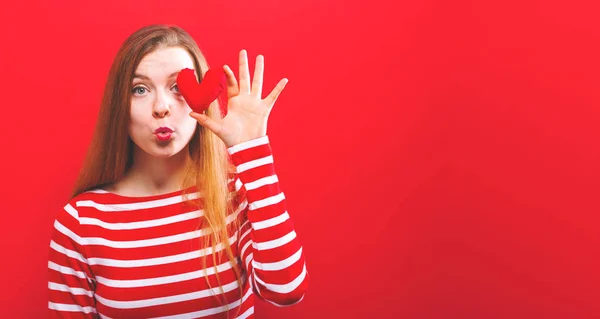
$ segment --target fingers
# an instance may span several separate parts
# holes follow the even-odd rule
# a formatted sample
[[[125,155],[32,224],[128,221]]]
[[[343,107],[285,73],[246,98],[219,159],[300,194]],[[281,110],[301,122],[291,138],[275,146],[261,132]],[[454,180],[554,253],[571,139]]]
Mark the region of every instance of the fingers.
[[[256,59],[256,61],[254,73],[252,83],[251,94],[258,97],[258,98],[262,98],[262,87],[263,83],[264,65],[264,56],[262,55],[258,55]]]
[[[226,64],[223,68],[226,75],[227,93],[227,97],[228,99],[235,96],[239,94],[239,90],[237,81],[233,72]]]
[[[281,92],[282,92],[286,85],[289,81],[287,78],[283,78],[285,79],[280,80],[278,84],[276,86],[267,97],[266,97],[264,101],[265,101],[269,108],[273,106]]]
[[[239,58],[239,77],[240,81],[239,92],[242,93],[250,93],[250,79],[248,62],[247,53],[245,49],[244,49],[240,51]]]
[[[204,114],[194,112],[190,112],[189,115],[195,119],[203,126],[207,128],[220,137],[221,136],[222,126],[222,122],[211,118]]]

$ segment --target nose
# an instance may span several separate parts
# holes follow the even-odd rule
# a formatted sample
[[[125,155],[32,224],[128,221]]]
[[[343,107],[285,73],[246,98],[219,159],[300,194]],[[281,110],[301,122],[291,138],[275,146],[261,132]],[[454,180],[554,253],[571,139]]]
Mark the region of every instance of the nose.
[[[165,96],[161,96],[160,93],[156,101],[153,106],[153,116],[156,118],[162,118],[167,116],[170,115],[170,105],[167,100]]]

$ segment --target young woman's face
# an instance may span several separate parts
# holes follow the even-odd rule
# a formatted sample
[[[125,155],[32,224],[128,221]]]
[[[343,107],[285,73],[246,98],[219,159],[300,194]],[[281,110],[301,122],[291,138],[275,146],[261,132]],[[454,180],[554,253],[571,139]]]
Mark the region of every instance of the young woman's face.
[[[141,61],[136,69],[131,88],[132,92],[130,115],[130,121],[128,129],[129,135],[134,143],[147,154],[157,157],[168,157],[178,153],[186,146],[191,139],[198,121],[189,116],[191,110],[178,90],[176,83],[177,74],[181,69],[186,68],[194,69],[193,60],[186,50],[180,47],[170,47],[158,49],[146,55]]]

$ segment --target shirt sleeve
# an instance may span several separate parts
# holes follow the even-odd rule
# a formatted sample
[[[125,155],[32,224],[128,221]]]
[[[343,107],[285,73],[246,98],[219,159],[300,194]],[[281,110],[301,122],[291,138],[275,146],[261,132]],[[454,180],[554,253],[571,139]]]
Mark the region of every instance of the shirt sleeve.
[[[98,318],[95,306],[94,294],[95,280],[83,250],[78,211],[69,203],[58,214],[55,220],[50,243],[48,266],[48,304],[49,318]]]
[[[242,185],[239,190],[245,195],[241,205],[247,205],[242,212],[246,217],[240,229],[240,235],[237,243],[242,263],[254,292],[260,298],[278,306],[287,306],[300,302],[303,298],[308,285],[308,275],[302,246],[294,229],[293,223],[287,211],[285,197],[279,186],[279,181],[274,168],[272,151],[267,135],[259,138],[244,142],[227,148],[233,163],[236,167],[236,176]]]

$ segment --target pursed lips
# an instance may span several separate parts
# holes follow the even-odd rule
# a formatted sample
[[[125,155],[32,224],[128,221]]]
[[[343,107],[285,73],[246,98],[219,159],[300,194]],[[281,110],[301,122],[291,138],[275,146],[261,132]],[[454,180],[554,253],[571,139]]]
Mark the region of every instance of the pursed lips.
[[[156,134],[163,133],[173,133],[174,131],[174,130],[168,127],[159,127],[153,132]]]

